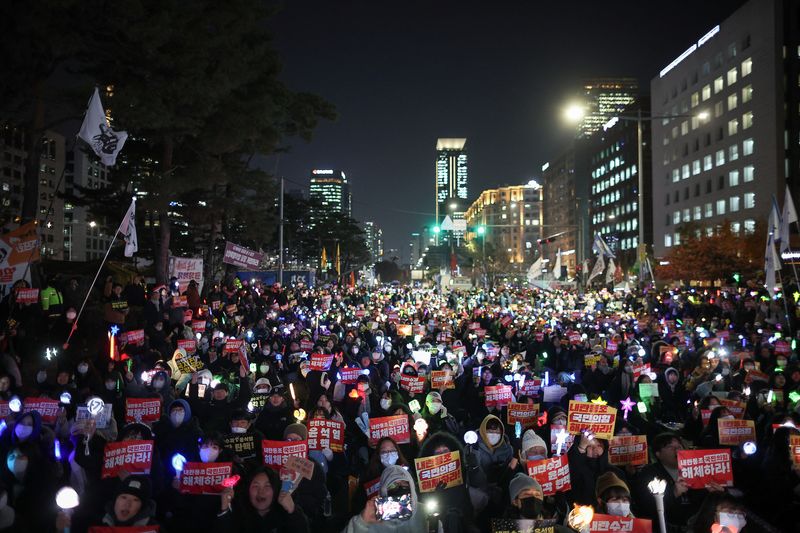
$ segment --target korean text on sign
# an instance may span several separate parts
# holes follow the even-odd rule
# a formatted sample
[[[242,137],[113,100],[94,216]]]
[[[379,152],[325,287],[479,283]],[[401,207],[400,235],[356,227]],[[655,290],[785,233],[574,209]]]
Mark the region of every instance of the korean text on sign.
[[[414,376],[406,375],[402,375],[401,378],[400,387],[412,394],[421,394],[424,390],[426,379],[425,377]]]
[[[708,483],[715,483],[725,486],[733,486],[733,478],[730,449],[715,449],[713,450],[682,450],[677,452],[678,458],[678,473],[685,480],[688,487],[695,489],[704,489]]]
[[[311,419],[308,424],[308,442],[309,450],[322,450],[327,448],[334,452],[342,452],[344,443],[345,424],[337,420],[319,419]]]
[[[288,457],[291,456],[306,458],[308,453],[308,445],[307,441],[280,441],[262,440],[262,453],[264,464],[278,470],[285,464]]]
[[[616,415],[616,409],[606,405],[595,404],[588,402],[580,402],[572,400],[569,402],[568,421],[568,431],[573,434],[577,434],[585,429],[590,431],[595,434],[598,438],[609,440],[613,437]]]
[[[647,437],[643,435],[635,436],[616,436],[609,442],[609,463],[616,466],[629,465],[645,465],[648,461]]]
[[[125,418],[126,422],[144,422],[146,423],[158,421],[161,413],[161,404],[159,399],[135,398],[126,398],[126,411]]]
[[[448,488],[463,484],[463,480],[461,470],[460,452],[455,451],[443,454],[415,459],[415,467],[418,479],[420,491],[424,493],[434,491],[441,485]]]
[[[186,463],[180,477],[180,492],[184,494],[217,494],[223,491],[225,479],[231,476],[232,470],[232,463],[228,462],[226,463]]]
[[[370,444],[375,445],[382,437],[391,437],[399,444],[405,444],[410,443],[410,432],[408,416],[404,414],[386,417],[371,418],[369,422],[369,440]]]
[[[595,513],[589,529],[590,533],[620,532],[633,533],[652,533],[652,521],[645,519],[639,519],[631,517],[624,517],[600,514]]]
[[[750,420],[724,419],[718,419],[718,433],[720,446],[735,446],[748,441],[755,441],[756,435],[754,421]]]
[[[509,405],[507,411],[507,423],[513,427],[518,420],[524,429],[525,428],[536,425],[537,418],[539,413],[539,404],[515,403],[511,402]]]
[[[494,407],[499,408],[512,402],[512,390],[511,386],[503,385],[497,385],[493,386],[488,386],[484,387],[485,397],[485,403],[486,407]]]
[[[149,474],[152,464],[153,440],[136,440],[134,441],[112,442],[106,443],[102,473],[102,478],[105,479],[117,476],[120,471],[124,471],[130,474]]]
[[[42,419],[42,422],[46,424],[54,424],[57,418],[59,407],[59,401],[46,398],[40,398],[25,398],[23,402],[25,411],[35,411],[39,413]]]
[[[571,483],[568,459],[566,455],[563,455],[547,459],[535,461],[527,461],[527,467],[528,475],[538,481],[542,485],[543,496],[548,496],[553,495],[558,492],[563,492],[571,489]]]
[[[330,368],[333,361],[334,356],[331,354],[312,354],[310,360],[310,370],[315,371],[328,371]]]

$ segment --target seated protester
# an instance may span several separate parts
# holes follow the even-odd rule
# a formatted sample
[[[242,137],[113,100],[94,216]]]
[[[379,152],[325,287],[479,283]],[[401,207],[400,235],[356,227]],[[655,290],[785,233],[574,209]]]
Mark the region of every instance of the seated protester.
[[[411,515],[404,519],[399,518],[388,520],[379,520],[376,514],[377,509],[376,504],[377,495],[369,499],[360,514],[353,517],[348,524],[343,533],[367,533],[372,532],[417,533],[426,531],[426,519],[424,511],[419,507],[414,481],[410,473],[400,466],[388,466],[381,475],[379,496],[385,497],[390,496],[396,498],[408,496],[411,503]]]
[[[533,478],[523,473],[517,473],[511,480],[509,486],[509,496],[511,504],[505,515],[505,518],[538,520],[544,518],[543,513],[543,493],[542,488],[539,482]]]
[[[424,508],[427,501],[432,501],[437,505],[438,519],[444,531],[469,531],[476,530],[472,505],[468,489],[469,482],[468,471],[462,459],[461,466],[463,484],[448,488],[439,487],[433,492],[420,496],[420,503]],[[428,457],[453,452],[459,452],[459,457],[464,458],[464,451],[459,441],[454,435],[446,431],[440,431],[429,436],[423,443],[419,453],[419,457]]]
[[[426,395],[425,405],[420,413],[422,417],[428,423],[428,435],[440,431],[446,431],[454,435],[458,435],[460,431],[458,423],[453,416],[449,414],[446,408],[443,404],[441,394],[435,391],[431,391]]]
[[[253,427],[253,414],[244,409],[239,409],[233,413],[230,422],[230,432],[224,437],[225,447],[231,451],[235,456],[232,460],[238,465],[255,467],[261,464],[263,460],[261,454],[261,442],[266,438],[263,434]]]
[[[188,403],[184,400],[180,399],[171,402],[159,421],[154,424],[153,431],[155,435],[155,440],[168,475],[173,477],[174,473],[170,459],[177,453],[184,455],[188,461],[195,461],[197,456],[193,453],[197,442],[202,433]]]
[[[688,531],[695,533],[703,533],[711,531],[746,533],[751,529],[746,527],[748,522],[747,518],[748,514],[741,502],[729,494],[724,492],[709,493],[704,500],[697,514],[690,519]],[[754,530],[762,530],[759,523]],[[796,519],[794,525],[796,529]]]
[[[718,421],[721,419],[734,419],[734,417],[726,407],[721,406],[713,409],[707,424],[699,438],[699,447],[709,449],[720,448],[719,437],[719,426]]]
[[[286,427],[291,423],[293,408],[287,400],[281,388],[272,388],[268,400],[259,414],[254,424],[255,428],[263,434],[267,440],[280,440]]]
[[[39,446],[34,442],[16,441],[8,452],[3,463],[5,467],[0,474],[6,488],[7,504],[14,508],[15,516],[12,531],[45,531],[51,529],[54,517],[49,511],[50,507],[42,502],[52,502],[58,487],[57,473],[48,459],[43,455]]]
[[[291,492],[281,490],[282,486],[278,473],[269,468],[259,467],[251,472],[237,487],[236,491],[232,488],[226,488],[220,495],[220,510],[213,527],[213,531],[224,533],[247,533],[261,531],[271,531],[279,533],[306,533],[310,531],[309,523],[301,508],[294,503]]]
[[[316,463],[311,480],[302,478],[293,493],[294,502],[302,508],[309,521],[310,525],[323,525],[319,521],[324,521],[324,502],[328,494],[325,481],[325,474],[316,459],[322,453],[318,451],[309,451],[309,458]],[[306,426],[298,423],[288,425],[284,431],[283,440],[288,441],[307,441],[308,435]]]
[[[507,477],[507,471],[514,454],[513,449],[504,433],[504,426],[500,419],[493,415],[487,415],[481,423],[478,442],[470,447],[468,453],[475,455],[478,465],[486,477],[485,482],[482,486],[477,487],[483,494],[483,501],[472,500],[477,512],[481,512],[484,506],[489,505],[488,516],[500,516],[498,509],[503,506],[503,496],[505,488],[500,485]]]
[[[698,510],[704,495],[703,491],[690,489],[679,475],[677,460],[677,451],[684,449],[682,442],[677,435],[670,433],[663,433],[658,435],[653,439],[651,449],[657,461],[646,466],[640,471],[631,484],[636,517],[658,521],[655,501],[646,485],[656,477],[666,481],[667,485],[664,498],[665,514],[668,528],[680,529],[684,526],[689,518]]]
[[[667,422],[682,422],[686,413],[686,405],[688,396],[678,370],[673,367],[668,367],[664,372],[664,379],[659,381],[659,396],[661,400],[661,420]]]
[[[397,444],[391,437],[383,437],[378,442],[371,455],[368,465],[360,470],[359,475],[358,486],[353,497],[352,508],[362,510],[368,498],[367,488],[372,487],[374,483],[378,482],[384,469],[390,466],[398,465],[407,469],[410,468],[410,464]]]
[[[103,526],[112,527],[134,527],[156,525],[155,517],[156,509],[155,503],[151,498],[151,486],[150,479],[143,475],[130,475],[123,480],[116,492],[113,500],[108,502],[105,509],[105,513],[99,521]],[[61,511],[58,515],[57,524],[57,531],[63,531],[71,525],[70,516]]]
[[[2,450],[6,451],[15,446],[23,443],[35,445],[39,448],[41,456],[47,461],[52,457],[52,451],[54,446],[55,434],[51,428],[43,425],[41,415],[36,411],[29,411],[20,415],[9,427],[10,431],[3,431],[0,438],[2,443]]]
[[[624,517],[632,517],[631,510],[631,497],[629,487],[619,478],[613,472],[609,471],[599,476],[596,483],[596,495],[597,499],[596,512],[608,515]]]
[[[567,454],[569,459],[570,475],[573,501],[580,505],[593,505],[595,501],[595,484],[598,477],[602,474],[611,471],[621,478],[625,475],[617,468],[608,464],[608,442],[594,437],[589,433],[585,432],[575,436],[575,442]]]

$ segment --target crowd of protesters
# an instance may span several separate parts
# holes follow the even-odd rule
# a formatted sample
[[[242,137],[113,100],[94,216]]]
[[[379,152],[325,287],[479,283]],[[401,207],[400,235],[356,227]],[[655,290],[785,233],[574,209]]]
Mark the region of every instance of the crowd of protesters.
[[[588,505],[596,517],[635,518],[634,531],[659,531],[659,507],[649,485],[655,478],[665,481],[663,516],[668,531],[711,532],[800,531],[800,448],[799,431],[800,372],[794,338],[796,295],[771,295],[754,287],[689,290],[551,292],[511,287],[455,292],[405,287],[284,287],[234,279],[201,292],[197,284],[148,287],[140,277],[125,285],[106,279],[100,317],[76,319],[82,298],[74,283],[58,288],[47,284],[38,302],[17,302],[14,291],[0,303],[0,455],[0,531],[88,531],[93,527],[126,528],[117,531],[266,531],[427,532],[525,531],[524,525],[561,530],[591,530],[575,517]],[[678,465],[685,450],[723,450],[730,459],[730,477],[711,472]],[[578,405],[617,410],[608,436],[573,414]],[[617,438],[640,436],[647,440],[639,459],[619,458]],[[730,420],[752,421],[736,426],[746,438],[731,443],[721,429]],[[561,466],[556,483],[535,468],[554,459]],[[421,458],[445,458],[446,477]],[[69,504],[60,495],[70,486],[78,497]],[[511,406],[526,415],[514,421]]]

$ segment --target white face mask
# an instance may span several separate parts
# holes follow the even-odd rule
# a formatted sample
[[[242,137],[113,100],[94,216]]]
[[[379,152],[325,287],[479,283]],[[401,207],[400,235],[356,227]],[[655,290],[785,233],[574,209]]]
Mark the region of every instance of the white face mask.
[[[724,527],[729,527],[734,528],[738,531],[745,527],[746,523],[746,519],[742,516],[738,514],[719,512],[719,524]]]
[[[247,429],[246,427],[236,426],[232,426],[231,428],[231,432],[235,434],[241,434],[246,433]]]
[[[390,466],[395,465],[399,457],[398,452],[394,451],[390,452],[380,453],[380,460],[383,465],[387,467]]]
[[[499,433],[487,433],[487,438],[489,442],[492,446],[496,446],[500,441],[502,437],[503,436]]]
[[[357,346],[353,346],[352,349],[352,354],[354,355],[359,353],[359,347]]]
[[[262,374],[266,374],[269,370],[269,366],[267,365],[260,365],[260,373]]]
[[[428,404],[428,409],[431,414],[436,414],[441,410],[442,404],[443,403],[437,402],[431,402],[429,403]]]
[[[388,410],[391,405],[391,400],[389,399],[381,399],[380,402],[381,409]]]
[[[170,420],[172,424],[176,427],[180,426],[184,420],[185,414],[183,410],[177,410],[170,413]]]
[[[88,371],[88,364],[84,363],[82,363],[78,365],[77,369],[80,374],[86,374]]]
[[[29,438],[33,431],[33,427],[25,425],[17,424],[14,430],[16,435],[19,440],[24,441]]]
[[[219,452],[217,449],[210,447],[200,448],[199,454],[202,462],[206,463],[213,462],[218,458]]]
[[[625,517],[629,516],[630,512],[630,502],[608,502],[606,505],[607,510],[610,515]]]

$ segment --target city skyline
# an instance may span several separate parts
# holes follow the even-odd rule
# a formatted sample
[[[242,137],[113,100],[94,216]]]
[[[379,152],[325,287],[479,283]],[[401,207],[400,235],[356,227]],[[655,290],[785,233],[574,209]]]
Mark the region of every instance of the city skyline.
[[[575,131],[561,123],[560,108],[580,93],[582,80],[594,77],[634,77],[642,88],[692,42],[727,17],[744,2],[672,2],[655,11],[636,2],[615,2],[613,8],[588,2],[573,2],[557,7],[510,3],[505,10],[484,10],[479,3],[429,5],[413,4],[387,18],[380,8],[359,2],[332,5],[309,0],[287,5],[275,18],[276,45],[285,59],[284,79],[299,90],[314,91],[337,105],[339,120],[321,125],[310,143],[295,141],[276,165],[276,157],[264,158],[262,167],[291,179],[303,179],[311,168],[347,168],[352,184],[353,209],[359,219],[375,221],[383,227],[386,248],[408,248],[409,235],[436,218],[429,194],[435,139],[450,136],[470,138],[469,201],[473,201],[482,190],[541,178],[541,164],[554,157]],[[445,14],[455,17],[452,25],[415,24],[415,38],[408,41],[407,30],[412,22],[437,19]],[[536,22],[566,16],[570,11],[570,26],[540,24]],[[481,29],[481,36],[456,35],[458,25]],[[646,29],[633,21],[648,19],[657,15],[661,23]],[[574,43],[557,50],[566,30]],[[369,48],[361,45],[367,38],[374,42]],[[302,29],[304,40],[293,38]]]

